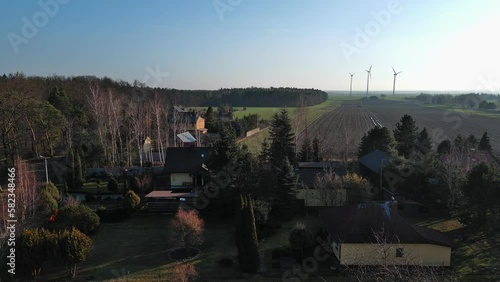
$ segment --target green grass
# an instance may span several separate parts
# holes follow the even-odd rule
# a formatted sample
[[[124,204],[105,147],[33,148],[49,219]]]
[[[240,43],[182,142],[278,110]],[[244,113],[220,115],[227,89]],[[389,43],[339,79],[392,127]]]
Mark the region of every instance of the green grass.
[[[324,114],[332,110],[341,105],[342,101],[355,100],[360,99],[360,97],[354,97],[344,96],[338,95],[340,96],[330,96],[328,100],[320,104],[305,108],[306,118],[308,126],[309,125]],[[258,155],[260,152],[261,145],[264,139],[269,138],[269,131],[270,130],[266,129],[250,137],[240,139],[240,144],[246,144],[251,152],[255,155]],[[288,108],[290,117],[294,128],[297,121],[297,108]],[[304,128],[304,123],[301,122],[297,128],[297,132],[301,132]],[[282,108],[252,108],[255,109],[262,109],[262,111],[266,111],[266,109],[273,109],[272,111],[280,110]],[[272,119],[272,113],[269,118]]]
[[[96,234],[92,235],[93,247],[87,261],[79,264],[77,274],[79,281],[84,280],[88,278],[93,281],[165,281],[176,264],[168,258],[168,250],[174,246],[169,242],[170,231],[169,226],[172,215],[158,214],[138,214],[121,223],[102,223]],[[246,282],[243,275],[238,269],[238,265],[236,261],[237,251],[234,240],[234,223],[232,219],[221,219],[215,215],[202,215],[205,222],[205,242],[199,247],[201,251],[201,256],[192,262],[200,275],[199,281],[237,281],[241,279]],[[265,274],[279,280],[283,270],[271,270],[270,255],[273,248],[288,246],[288,235],[290,231],[297,222],[302,222],[312,229],[317,225],[317,218],[312,215],[308,216],[302,215],[290,220],[280,220],[282,227],[260,243],[261,258],[269,272]],[[43,268],[41,280],[67,279],[65,268],[61,266]],[[232,267],[223,267],[217,262],[224,258],[232,258],[235,262]],[[268,280],[251,280],[255,281],[270,281]]]

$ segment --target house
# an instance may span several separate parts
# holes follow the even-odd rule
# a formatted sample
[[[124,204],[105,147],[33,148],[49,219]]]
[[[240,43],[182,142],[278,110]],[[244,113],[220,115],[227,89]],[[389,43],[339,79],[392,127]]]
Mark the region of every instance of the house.
[[[196,138],[197,142],[197,146],[201,146],[202,142],[202,135],[206,134],[208,130],[205,127],[205,120],[198,111],[190,111],[181,106],[173,106],[169,112],[169,126],[172,131],[174,138],[174,143],[177,147],[177,139],[175,139],[178,133],[188,132],[192,134]]]
[[[328,232],[328,241],[334,253],[341,265],[379,265],[384,264],[422,266],[450,266],[452,248],[456,246],[452,240],[440,232],[428,228],[412,225],[407,222],[395,211],[389,202],[382,206],[366,205],[361,204],[356,206],[334,207],[320,211],[320,218]]]
[[[182,191],[190,191],[196,187],[203,186],[205,183],[204,176],[207,171],[206,166],[211,150],[211,148],[205,147],[172,147],[167,148],[164,169],[164,173],[167,177],[167,189]]]

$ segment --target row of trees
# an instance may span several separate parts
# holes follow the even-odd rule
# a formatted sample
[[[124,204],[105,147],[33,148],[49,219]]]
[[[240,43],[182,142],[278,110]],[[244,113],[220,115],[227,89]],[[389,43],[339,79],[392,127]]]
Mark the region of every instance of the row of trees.
[[[500,101],[500,96],[491,94],[481,93],[473,93],[457,95],[447,94],[442,94],[434,95],[421,93],[421,94],[412,99],[414,99],[425,103],[432,104],[437,104],[454,106],[458,106],[468,108],[496,109],[497,105],[493,102],[488,102],[488,100],[496,101]]]

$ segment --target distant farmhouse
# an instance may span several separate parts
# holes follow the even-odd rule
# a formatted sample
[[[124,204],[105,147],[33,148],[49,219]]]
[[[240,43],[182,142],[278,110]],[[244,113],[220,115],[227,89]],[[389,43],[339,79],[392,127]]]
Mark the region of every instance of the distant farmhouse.
[[[201,146],[201,136],[207,133],[207,129],[205,127],[205,120],[198,111],[187,111],[184,107],[180,106],[173,106],[169,112],[170,114],[169,118],[170,124],[170,128],[172,128],[174,136],[174,146],[177,147],[178,145],[177,134],[188,132],[196,138],[197,142],[197,146]]]
[[[165,181],[164,185],[165,190],[152,192],[146,196],[149,211],[174,212],[180,207],[189,208],[193,208],[198,196],[196,193],[196,188],[204,186],[208,175],[206,164],[211,153],[211,148],[205,147],[172,147],[167,148],[164,168],[163,173]]]
[[[389,202],[382,206],[363,205],[328,208],[320,212],[320,217],[328,233],[328,241],[341,265],[379,265],[387,263],[394,265],[430,266],[450,266],[452,248],[456,246],[452,240],[438,231],[423,227],[412,225],[407,222],[396,212]]]

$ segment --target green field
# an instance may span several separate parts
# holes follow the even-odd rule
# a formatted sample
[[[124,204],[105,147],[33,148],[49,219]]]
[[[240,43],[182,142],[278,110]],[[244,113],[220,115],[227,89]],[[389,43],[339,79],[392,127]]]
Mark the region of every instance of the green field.
[[[428,104],[418,103],[418,105],[420,105],[424,107],[433,108],[452,111],[465,114],[470,114],[482,116],[490,118],[500,119],[500,110],[492,111],[481,110],[465,109],[458,106],[444,105],[438,105]]]
[[[330,96],[328,100],[320,104],[305,108],[306,116],[306,120],[308,125],[324,114],[329,112],[341,105],[343,101],[356,100],[361,99],[361,96],[353,96],[340,95],[336,96]],[[242,144],[246,144],[252,153],[257,154],[260,152],[260,148],[263,140],[269,137],[269,130],[265,129],[260,132],[259,133],[247,138],[243,138],[238,141]],[[299,121],[300,123],[298,127],[295,126],[297,119],[297,108],[288,108],[293,127],[299,133],[303,131],[305,122]],[[259,111],[266,115],[271,119],[274,112],[282,108],[265,108],[251,108],[258,113]]]

